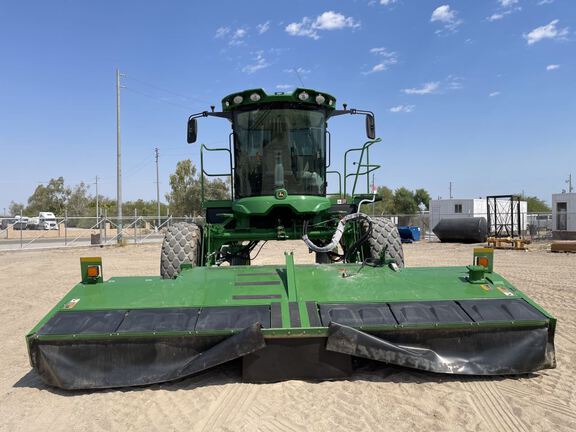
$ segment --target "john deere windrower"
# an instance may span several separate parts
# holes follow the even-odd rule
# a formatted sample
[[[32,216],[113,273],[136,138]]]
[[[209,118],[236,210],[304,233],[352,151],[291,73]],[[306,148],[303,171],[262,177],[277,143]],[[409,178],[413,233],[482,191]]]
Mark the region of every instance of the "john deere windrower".
[[[323,92],[300,88],[289,94],[268,94],[256,88],[224,97],[222,112],[206,111],[189,117],[188,142],[196,142],[198,117],[222,117],[233,125],[228,147],[216,149],[201,145],[201,180],[211,175],[231,178],[229,200],[209,200],[202,186],[202,202],[206,211],[204,224],[176,223],[168,229],[162,246],[160,277],[114,277],[104,281],[101,258],[81,258],[81,281],[26,336],[31,365],[47,384],[67,389],[85,389],[144,385],[178,379],[229,361],[242,358],[244,380],[258,382],[291,379],[334,379],[351,374],[355,357],[440,373],[484,375],[521,374],[554,367],[554,318],[494,271],[492,249],[475,249],[468,267],[405,268],[402,247],[395,225],[389,220],[362,214],[362,205],[377,198],[371,193],[369,177],[379,167],[370,156],[371,147],[381,141],[375,138],[374,116],[371,112],[344,108],[338,111],[335,98]],[[327,121],[344,114],[365,115],[367,143],[344,153],[343,173],[331,169],[330,136]],[[316,264],[295,266],[293,254],[286,252],[283,265],[250,266],[264,241],[280,241],[301,238],[316,258]],[[220,152],[229,168],[216,173],[207,173],[202,159],[206,152]],[[334,194],[327,193],[327,176],[338,186]]]

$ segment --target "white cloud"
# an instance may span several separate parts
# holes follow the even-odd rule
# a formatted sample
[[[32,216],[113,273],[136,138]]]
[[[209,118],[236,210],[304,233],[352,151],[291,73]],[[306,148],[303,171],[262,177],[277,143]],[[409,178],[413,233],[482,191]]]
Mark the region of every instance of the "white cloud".
[[[522,35],[529,45],[531,45],[545,39],[550,39],[554,40],[559,39],[563,39],[568,33],[568,27],[560,29],[559,30],[556,26],[560,20],[556,19],[548,24],[534,29],[527,34]]]
[[[538,2],[539,7],[540,6],[553,3],[554,0],[542,0]]]
[[[299,67],[295,69],[294,68],[286,69],[283,70],[283,72],[288,73],[296,73],[302,75],[306,75],[310,73],[311,72],[309,69],[301,68],[303,67]]]
[[[285,28],[285,31],[292,36],[302,36],[309,37],[316,40],[320,38],[318,31],[323,31],[338,30],[346,28],[356,28],[360,26],[360,23],[351,17],[347,17],[339,13],[332,11],[326,11],[313,20],[305,16],[300,22],[289,23]]]
[[[291,84],[279,84],[275,87],[279,90],[288,90],[294,88],[295,86]]]
[[[228,27],[219,27],[216,31],[215,37],[218,38],[222,38],[228,34],[229,34],[230,30],[230,28]]]
[[[270,65],[264,57],[263,55],[263,51],[259,51],[257,52],[256,53],[256,57],[254,63],[247,65],[242,68],[242,72],[244,72],[248,74],[252,74],[258,71],[259,70],[269,67]]]
[[[453,10],[449,5],[443,5],[436,8],[431,15],[430,22],[438,22],[444,25],[441,30],[437,30],[436,33],[449,32],[454,32],[457,28],[462,22],[458,17],[457,11]]]
[[[499,91],[495,91],[490,93],[489,92],[489,97],[495,97],[500,95],[501,93]]]
[[[396,52],[390,51],[383,47],[371,48],[369,52],[380,57],[380,61],[375,65],[367,72],[363,72],[364,76],[372,73],[381,72],[386,70],[392,65],[396,64],[398,61]]]
[[[396,105],[398,106],[391,107],[389,110],[390,112],[395,113],[409,113],[415,110],[415,105]]]
[[[247,29],[243,28],[238,28],[233,30],[229,27],[219,27],[216,31],[215,38],[222,39],[229,39],[228,42],[229,45],[233,45],[235,46],[244,44],[244,39],[248,33]]]
[[[393,4],[397,2],[399,0],[380,0],[380,4],[387,6]]]
[[[232,33],[231,38],[229,42],[230,45],[242,45],[244,42],[244,38],[247,34],[247,30],[243,28],[238,28]]]
[[[487,20],[491,22],[503,19],[505,16],[509,15],[518,10],[521,10],[521,8],[517,8],[515,9],[506,10],[499,12],[497,12],[488,17]]]
[[[551,65],[547,65],[546,68],[547,71],[552,71],[557,69],[560,68],[560,65],[556,64],[549,64]]]
[[[416,95],[424,95],[433,93],[437,92],[440,86],[440,82],[426,82],[422,87],[416,88],[411,88],[403,89],[402,91],[407,94]]]
[[[257,25],[257,29],[259,34],[262,34],[266,32],[270,29],[270,21],[265,21],[267,22]]]
[[[513,6],[513,5],[518,3],[518,0],[498,0],[501,6],[504,7],[508,7]]]

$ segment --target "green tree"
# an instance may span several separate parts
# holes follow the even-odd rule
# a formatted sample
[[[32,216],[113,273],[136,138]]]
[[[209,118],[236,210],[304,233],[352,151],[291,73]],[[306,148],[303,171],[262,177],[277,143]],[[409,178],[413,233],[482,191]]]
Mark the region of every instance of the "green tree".
[[[58,178],[50,180],[46,186],[42,184],[37,187],[32,195],[28,199],[28,205],[26,208],[26,213],[30,215],[34,215],[42,211],[52,212],[57,215],[63,215],[66,204],[71,193],[70,189],[65,187],[63,177],[58,177]]]
[[[421,188],[420,189],[416,189],[414,192],[414,199],[417,205],[421,203],[423,203],[426,207],[426,209],[429,209],[430,195],[425,189]]]
[[[400,214],[416,214],[418,210],[417,204],[415,200],[413,192],[404,187],[395,190],[393,201],[395,213]]]
[[[535,196],[528,196],[520,195],[521,200],[527,201],[527,211],[530,213],[534,212],[535,213],[542,213],[551,212],[551,208],[547,204],[546,202],[540,199]]]
[[[196,168],[190,159],[186,159],[178,162],[174,173],[170,175],[170,182],[171,192],[165,195],[169,205],[171,214],[178,216],[196,216],[202,212],[201,203],[201,183]],[[228,184],[220,179],[211,180],[204,178],[205,200],[212,200],[227,199],[229,192]]]
[[[13,216],[18,215],[22,212],[23,212],[25,206],[23,204],[14,202],[12,200],[9,206],[9,215]]]
[[[88,187],[83,181],[81,183],[75,186],[71,189],[66,203],[66,207],[68,215],[75,216],[92,216],[89,213],[89,209],[91,198],[88,194]]]

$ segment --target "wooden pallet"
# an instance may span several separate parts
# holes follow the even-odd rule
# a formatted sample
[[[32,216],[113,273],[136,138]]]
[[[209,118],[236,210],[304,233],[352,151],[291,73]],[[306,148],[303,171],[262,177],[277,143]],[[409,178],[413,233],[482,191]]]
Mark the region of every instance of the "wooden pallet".
[[[506,237],[506,238],[489,237],[487,240],[488,247],[492,247],[498,249],[527,250],[526,245],[531,243],[531,241],[527,239]]]

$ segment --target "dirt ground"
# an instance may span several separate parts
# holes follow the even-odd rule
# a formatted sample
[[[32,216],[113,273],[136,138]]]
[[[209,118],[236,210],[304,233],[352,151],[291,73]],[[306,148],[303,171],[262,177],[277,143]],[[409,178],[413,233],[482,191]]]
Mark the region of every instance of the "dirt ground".
[[[438,375],[393,367],[365,367],[348,380],[332,382],[291,381],[272,384],[241,384],[240,372],[236,366],[224,366],[176,383],[134,389],[85,392],[62,392],[45,386],[30,370],[23,336],[79,279],[79,257],[94,255],[96,250],[86,248],[5,252],[0,253],[0,294],[2,299],[0,334],[1,345],[0,362],[0,431],[48,430],[53,431],[146,431],[150,430],[239,431],[363,431],[382,430],[405,431],[423,430],[444,431],[576,431],[576,254],[553,254],[536,245],[535,250],[526,252],[496,251],[496,270],[559,318],[556,340],[558,365],[556,369],[514,378],[472,378]],[[125,275],[156,275],[159,270],[159,243],[118,248],[108,248],[97,250],[103,256],[105,277]],[[471,246],[419,242],[405,247],[407,266],[467,265],[471,259]],[[280,262],[283,249],[296,249],[297,262],[309,262],[312,258],[300,244],[287,243],[269,245],[260,253],[259,262]]]

